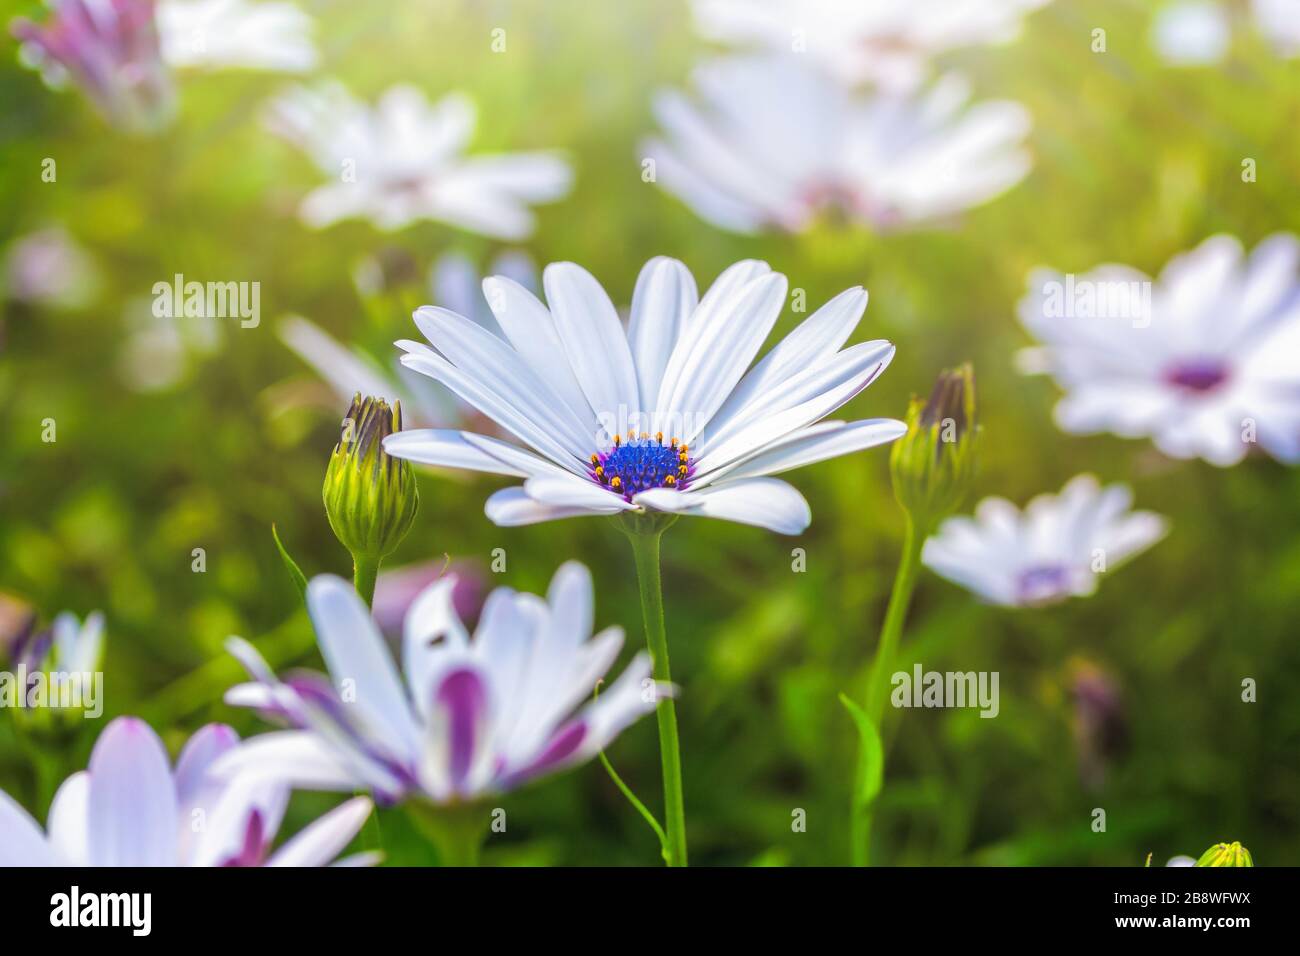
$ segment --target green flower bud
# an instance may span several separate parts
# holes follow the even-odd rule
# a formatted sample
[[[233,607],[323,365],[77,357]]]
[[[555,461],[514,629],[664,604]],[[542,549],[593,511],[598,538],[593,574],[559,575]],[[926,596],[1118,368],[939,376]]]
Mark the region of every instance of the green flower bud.
[[[364,398],[358,392],[342,424],[341,437],[331,456],[323,488],[323,498],[329,522],[335,534],[354,557],[377,563],[395,550],[411,528],[418,506],[418,495],[413,470],[408,462],[389,456],[382,447],[383,438],[401,429],[400,402],[390,407],[383,399]]]
[[[1254,867],[1253,860],[1249,851],[1238,842],[1234,842],[1230,844],[1223,843],[1217,844],[1206,851],[1194,865],[1198,867]]]
[[[973,479],[979,430],[976,418],[973,368],[968,364],[941,373],[928,400],[912,399],[907,415],[908,432],[893,444],[891,452],[891,471],[895,495],[917,526],[927,533],[960,506]]]

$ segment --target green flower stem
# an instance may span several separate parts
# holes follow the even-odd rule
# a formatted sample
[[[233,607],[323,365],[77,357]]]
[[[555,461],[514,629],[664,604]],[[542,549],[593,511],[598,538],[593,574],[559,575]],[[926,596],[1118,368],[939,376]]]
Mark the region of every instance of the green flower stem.
[[[410,815],[418,827],[434,846],[438,854],[440,867],[478,867],[481,849],[491,819],[486,807],[476,804],[441,807],[419,800],[412,800],[407,805]]]
[[[368,557],[360,554],[354,554],[354,587],[358,594],[368,606],[372,606],[381,559]]]
[[[884,716],[885,702],[904,623],[915,587],[919,569],[921,548],[927,535],[919,534],[910,514],[906,520],[902,555],[893,586],[875,657],[870,671],[864,712],[878,731]],[[853,866],[864,866],[868,864],[871,827],[875,801],[858,806],[856,791],[851,816],[851,850]],[[865,748],[859,748],[859,775],[864,773]]]
[[[648,523],[640,527],[625,525],[633,550],[638,580],[648,647],[652,659],[653,677],[657,682],[671,681],[664,620],[660,568],[660,539],[665,525],[653,525]],[[668,696],[656,705],[664,789],[665,857],[669,867],[687,866],[687,850],[679,741],[674,701]]]

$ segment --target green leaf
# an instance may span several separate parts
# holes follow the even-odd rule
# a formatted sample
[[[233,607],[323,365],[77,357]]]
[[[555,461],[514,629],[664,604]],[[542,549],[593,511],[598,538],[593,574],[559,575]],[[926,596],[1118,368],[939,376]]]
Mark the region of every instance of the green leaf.
[[[845,694],[841,693],[839,699],[853,718],[859,732],[860,746],[857,776],[854,787],[854,803],[860,808],[870,805],[879,793],[883,782],[883,766],[884,760],[882,740],[875,724],[860,706]]]
[[[289,574],[300,594],[304,599],[307,586],[307,579],[297,564],[289,554],[283,544],[273,522],[272,527],[272,535],[281,558]]]

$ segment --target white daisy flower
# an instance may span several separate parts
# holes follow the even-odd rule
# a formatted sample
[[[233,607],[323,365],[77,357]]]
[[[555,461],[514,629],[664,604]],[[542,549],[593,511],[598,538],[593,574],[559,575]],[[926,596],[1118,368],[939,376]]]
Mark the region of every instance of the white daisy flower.
[[[290,2],[250,2],[246,0],[163,0],[156,10],[163,57],[170,66],[178,68],[244,68],[288,72],[303,72],[316,67],[318,55],[312,39],[315,24],[314,19]]]
[[[1219,62],[1225,54],[1231,41],[1231,25],[1226,10],[1214,0],[1188,0],[1165,6],[1157,13],[1152,25],[1152,42],[1158,53],[1168,62],[1180,65],[1201,65]]]
[[[425,464],[502,474],[525,479],[524,484],[497,492],[486,503],[486,515],[499,525],[520,525],[580,515],[649,511],[712,516],[797,535],[811,521],[807,503],[793,487],[771,476],[800,466],[888,442],[907,430],[896,420],[821,421],[867,387],[891,361],[895,348],[884,339],[843,347],[866,309],[867,292],[858,286],[835,296],[749,369],[782,310],[788,280],[761,261],[743,260],[724,271],[701,299],[691,273],[677,260],[660,257],[647,262],[637,281],[626,332],[609,297],[594,277],[574,263],[551,263],[542,274],[549,308],[509,278],[494,277],[483,282],[485,295],[504,333],[502,338],[449,310],[425,306],[414,314],[416,323],[432,345],[400,340],[405,365],[436,379],[521,441],[527,448],[462,430],[410,430],[385,440],[389,454]]]
[[[274,852],[269,852],[290,794],[284,786],[246,780],[227,780],[213,775],[214,762],[237,746],[239,738],[229,726],[209,724],[190,737],[173,770],[163,744],[151,728],[138,718],[122,717],[110,722],[96,742],[87,770],[74,773],[60,786],[51,805],[45,832],[9,795],[0,790],[0,866],[319,866],[329,864],[358,832],[373,809],[370,799],[351,799],[304,829]],[[376,862],[366,854],[339,862],[352,864]]]
[[[1300,241],[1290,234],[1278,234],[1261,242],[1247,259],[1237,238],[1220,234],[1170,261],[1155,282],[1133,268],[1108,264],[1081,276],[1065,276],[1041,269],[1030,275],[1028,293],[1018,306],[1022,324],[1045,345],[1021,355],[1025,371],[1051,373],[1066,392],[1054,415],[1065,431],[1081,434],[1109,431],[1124,437],[1150,436],[1161,451],[1174,458],[1200,457],[1219,466],[1236,464],[1255,442],[1282,462],[1300,462],[1300,305]]]
[[[968,106],[969,85],[950,74],[919,94],[863,94],[848,92],[795,56],[718,59],[698,67],[692,76],[702,102],[697,106],[682,94],[671,90],[657,95],[653,106],[666,137],[645,142],[642,154],[654,160],[656,180],[706,220],[722,228],[747,234],[776,229],[798,232],[808,228],[826,211],[885,230],[943,219],[994,198],[1024,177],[1032,163],[1022,144],[1031,126],[1027,110],[1012,101],[987,101]]]
[[[304,149],[332,182],[315,190],[304,199],[300,210],[303,220],[316,229],[347,218],[367,218],[381,230],[398,230],[424,218],[440,221],[488,236],[512,240],[527,238],[535,227],[530,205],[558,200],[568,193],[573,178],[569,164],[552,152],[525,152],[463,156],[475,124],[475,108],[466,95],[452,93],[431,106],[420,89],[404,85],[389,87],[373,108],[357,100],[337,81],[315,87],[292,89],[273,104],[269,122],[273,130]]]
[[[229,645],[257,681],[227,691],[227,703],[258,708],[287,719],[296,728],[257,736],[222,759],[215,772],[249,780],[276,780],[303,788],[350,791],[366,788],[387,803],[418,793],[436,804],[470,801],[478,796],[510,790],[530,780],[591,759],[637,718],[654,710],[658,698],[669,690],[652,683],[650,657],[642,652],[594,702],[587,702],[623,647],[623,631],[615,626],[592,636],[593,591],[590,573],[580,564],[571,561],[558,569],[545,600],[502,587],[491,592],[472,639],[454,609],[455,578],[447,575],[420,594],[405,617],[402,644],[403,681],[370,614],[350,584],[329,574],[311,580],[306,601],[332,681],[309,674],[280,682],[250,644],[234,637]]]
[[[938,574],[996,605],[1020,607],[1054,604],[1074,596],[1089,596],[1096,590],[1099,574],[1113,569],[1167,534],[1166,519],[1150,512],[1131,512],[1132,492],[1120,483],[1102,489],[1091,474],[1072,478],[1059,495],[1043,494],[1032,500],[1022,513],[1008,500],[991,496],[978,503],[974,518],[956,517],[946,520],[924,546],[921,560]]]
[[[1012,41],[1020,35],[1023,16],[1045,5],[1049,0],[694,0],[697,27],[704,37],[734,46],[806,54],[845,83],[868,81],[890,89],[912,88],[924,78],[932,58],[960,47]]]

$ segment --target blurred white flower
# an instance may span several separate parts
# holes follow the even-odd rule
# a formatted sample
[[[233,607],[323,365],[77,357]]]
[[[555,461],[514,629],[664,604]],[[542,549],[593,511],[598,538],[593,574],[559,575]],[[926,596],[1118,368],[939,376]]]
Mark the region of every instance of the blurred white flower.
[[[1295,0],[1252,0],[1252,9],[1257,25],[1274,47],[1279,56],[1290,58],[1300,56],[1300,7]]]
[[[1132,492],[1120,483],[1102,489],[1091,474],[1072,478],[1059,495],[1043,494],[1032,500],[1022,513],[1008,500],[991,496],[978,503],[974,518],[950,517],[924,545],[922,561],[938,574],[994,604],[1020,607],[1053,604],[1075,596],[1090,596],[1096,589],[1099,575],[1114,568],[1159,540],[1168,531],[1165,519],[1150,512],[1131,512]]]
[[[223,779],[212,773],[214,761],[237,746],[239,738],[231,728],[214,723],[201,728],[185,745],[173,771],[161,740],[147,724],[133,716],[112,720],[97,740],[87,770],[74,773],[61,785],[51,804],[46,832],[10,797],[0,790],[0,866],[316,866],[329,864],[357,833],[372,810],[367,798],[353,798],[305,828],[273,853],[268,852],[280,824],[289,793],[286,787],[264,781]],[[364,854],[341,863],[373,862],[374,858]]]
[[[1152,28],[1152,41],[1157,51],[1167,62],[1186,65],[1197,65],[1219,62],[1227,51],[1231,38],[1231,26],[1227,12],[1216,0],[1188,0],[1163,7],[1157,12]]]
[[[392,357],[385,363],[358,346],[344,346],[314,323],[298,316],[290,316],[279,324],[280,339],[329,384],[340,404],[347,405],[357,392],[401,403],[409,427],[422,428],[453,425],[465,417],[465,408],[447,389],[405,368]],[[469,317],[495,335],[501,331],[481,292],[482,276],[468,257],[455,252],[441,256],[429,271],[429,290],[435,303]],[[500,254],[490,265],[491,274],[505,275],[531,291],[538,289],[536,266],[526,253],[510,249]],[[357,289],[364,297],[383,293],[385,281],[381,264],[369,259],[357,269]]]
[[[38,671],[67,674],[88,674],[98,670],[103,650],[104,617],[99,611],[88,614],[83,623],[72,612],[64,612],[58,615],[47,630],[29,631],[16,642],[10,653],[15,665],[24,667],[29,674]]]
[[[347,218],[366,218],[381,230],[397,230],[423,219],[437,220],[494,238],[517,240],[531,236],[535,223],[530,205],[562,199],[570,189],[573,174],[567,162],[551,152],[523,152],[464,156],[475,122],[475,109],[468,97],[454,92],[431,106],[420,89],[403,85],[389,87],[373,108],[355,99],[339,82],[328,82],[313,88],[295,88],[273,103],[268,123],[273,130],[306,151],[331,183],[318,187],[305,198],[299,211],[305,222],[317,229]]]
[[[42,26],[20,17],[11,23],[11,32],[22,42],[21,57],[27,64],[37,67],[48,84],[57,88],[69,82],[78,87],[110,122],[132,131],[153,131],[168,122],[174,112],[175,96],[172,79],[161,53],[153,0],[51,0],[52,11]]]
[[[424,591],[407,612],[402,643],[404,683],[366,606],[349,583],[328,574],[311,580],[306,601],[333,684],[321,675],[299,675],[281,683],[250,644],[234,637],[228,645],[257,681],[229,689],[227,703],[255,707],[287,719],[296,729],[259,735],[224,757],[215,770],[238,779],[279,781],[303,788],[350,791],[362,788],[391,803],[416,793],[439,805],[514,789],[527,781],[591,759],[632,722],[651,711],[668,688],[650,683],[651,661],[643,651],[596,701],[583,705],[615,661],[623,642],[623,631],[615,626],[592,636],[593,588],[588,570],[571,561],[558,569],[545,599],[499,587],[488,598],[472,639],[454,608],[455,579],[447,575]]]
[[[643,155],[654,159],[657,181],[710,223],[736,232],[753,233],[767,229],[804,230],[826,211],[882,229],[914,225],[945,218],[990,200],[1022,179],[1032,165],[1023,144],[1032,123],[1026,110],[1014,101],[987,101],[968,106],[969,86],[956,75],[947,75],[919,94],[854,94],[795,56],[718,59],[699,66],[692,75],[701,100],[699,106],[677,91],[661,92],[653,104],[665,136],[643,144]]]
[[[251,2],[247,0],[161,0],[157,13],[163,58],[171,66],[177,68],[243,68],[302,73],[315,67],[318,55],[312,39],[315,21],[291,2]]]
[[[1012,41],[1020,35],[1024,15],[1045,5],[1050,0],[695,0],[694,9],[699,32],[709,39],[739,47],[806,55],[840,80],[852,85],[866,80],[888,89],[912,89],[926,78],[932,58],[959,47]]]
[[[1152,44],[1167,62],[1182,65],[1205,65],[1221,62],[1230,47],[1234,26],[1244,27],[1251,21],[1281,58],[1291,58],[1300,55],[1300,7],[1295,0],[1251,0],[1247,11],[1243,2],[1240,19],[1233,16],[1237,8],[1219,0],[1181,0],[1163,7],[1157,12],[1152,28]]]
[[[1185,855],[1178,855],[1169,859],[1166,865],[1168,867],[1194,867],[1196,864],[1196,858]]]
[[[693,276],[681,262],[660,256],[647,262],[637,281],[626,332],[607,293],[592,275],[574,263],[552,263],[542,273],[549,308],[517,284],[500,276],[484,282],[485,295],[505,334],[502,339],[453,311],[426,306],[415,313],[416,323],[433,347],[403,339],[403,364],[446,385],[532,450],[465,430],[407,430],[384,441],[389,454],[419,463],[525,478],[523,485],[503,489],[487,499],[485,512],[497,525],[512,526],[583,515],[658,512],[716,517],[796,535],[812,520],[808,504],[793,486],[769,476],[892,441],[907,430],[898,420],[821,421],[873,383],[895,354],[893,345],[882,339],[842,348],[866,309],[867,293],[860,286],[847,290],[823,306],[750,368],[784,306],[788,280],[765,263],[747,259],[726,269],[701,299]]]
[[[60,227],[54,226],[21,236],[9,244],[5,258],[5,293],[9,298],[37,305],[69,309],[83,307],[94,297],[100,283],[99,271],[91,257]]]
[[[1128,266],[1108,265],[1076,277],[1037,269],[1018,308],[1023,325],[1045,345],[1021,354],[1025,371],[1050,373],[1066,392],[1054,412],[1058,425],[1070,433],[1085,434],[1109,431],[1124,437],[1151,437],[1162,452],[1174,458],[1200,457],[1221,467],[1236,464],[1255,443],[1287,464],[1300,461],[1300,288],[1300,242],[1291,234],[1278,234],[1261,242],[1247,259],[1237,238],[1220,234],[1170,261],[1155,282]],[[1124,306],[1108,311],[1102,304]]]

